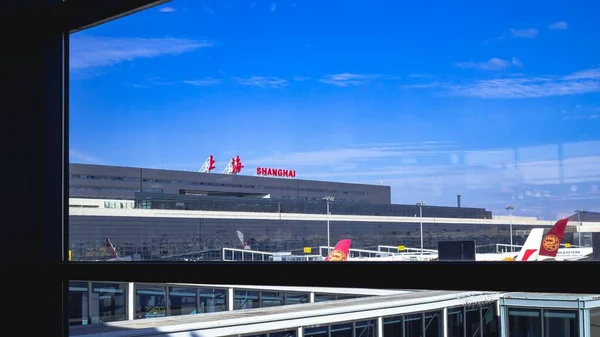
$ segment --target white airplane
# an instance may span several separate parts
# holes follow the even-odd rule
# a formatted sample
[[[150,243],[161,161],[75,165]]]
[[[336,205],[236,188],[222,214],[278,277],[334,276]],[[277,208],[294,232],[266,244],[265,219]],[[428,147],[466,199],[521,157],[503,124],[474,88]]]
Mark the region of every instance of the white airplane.
[[[528,236],[524,245],[518,253],[513,252],[503,253],[480,253],[476,254],[476,261],[532,261],[552,259],[560,260],[557,256],[559,246],[565,231],[569,219],[559,219],[550,230],[548,234],[544,236],[544,228],[533,228]],[[408,255],[396,255],[381,257],[357,258],[348,259],[354,261],[431,261],[438,260],[438,254],[428,254],[426,255],[414,254]]]
[[[476,261],[533,261],[538,260],[540,249],[544,235],[544,228],[533,228],[527,238],[519,253],[515,257],[514,252],[506,253],[486,253],[476,254]]]

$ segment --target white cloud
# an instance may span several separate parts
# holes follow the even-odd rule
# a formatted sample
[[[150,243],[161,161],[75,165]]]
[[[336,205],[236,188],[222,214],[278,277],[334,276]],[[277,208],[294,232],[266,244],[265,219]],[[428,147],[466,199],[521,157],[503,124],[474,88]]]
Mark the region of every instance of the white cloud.
[[[234,78],[239,84],[249,86],[255,86],[263,88],[281,88],[287,85],[288,81],[284,79],[276,77],[253,76],[248,78],[240,78],[238,77]]]
[[[470,68],[484,70],[502,70],[507,68],[512,65],[521,67],[523,63],[514,57],[510,61],[494,57],[484,62],[476,62],[472,61],[462,62],[457,63],[456,66],[462,68]]]
[[[371,74],[363,74],[343,73],[338,74],[334,74],[326,75],[318,81],[325,83],[331,84],[342,87],[346,87],[350,85],[355,85],[362,84],[374,79],[381,78],[383,75]]]
[[[447,148],[443,143],[439,147],[435,144],[421,143],[413,144],[380,144],[364,146],[356,146],[344,148],[309,151],[275,155],[246,161],[246,165],[259,165],[263,166],[267,165],[278,166],[323,166],[336,167],[347,164],[352,163],[368,162],[380,158],[388,158],[422,154],[433,154],[440,153],[440,148]]]
[[[210,78],[206,78],[195,80],[187,80],[181,81],[182,83],[191,85],[196,86],[206,86],[213,85],[221,83],[221,79],[212,78],[208,77]]]
[[[187,39],[173,38],[146,38],[124,37],[105,37],[76,34],[71,37],[70,70],[78,70],[95,67],[111,66],[123,62],[141,58],[149,58],[167,55],[173,55],[192,51],[204,47],[209,47],[213,45],[211,41],[200,41]]]
[[[538,30],[534,28],[524,29],[517,29],[511,28],[509,31],[513,37],[522,38],[533,38],[537,36],[539,32]]]
[[[563,21],[559,21],[549,25],[547,28],[553,30],[565,30],[569,27],[568,26],[567,22]]]
[[[87,164],[101,164],[102,162],[101,160],[94,156],[82,151],[76,149],[70,148],[69,151],[69,162]]]
[[[171,7],[162,7],[164,8],[160,8],[159,11],[164,13],[168,13],[175,12],[176,10],[175,8]]]
[[[600,68],[595,68],[587,70],[575,72],[565,76],[518,77],[513,76],[484,80],[480,80],[470,83],[463,84],[449,83],[443,83],[437,86],[441,90],[440,95],[451,96],[473,97],[487,99],[511,99],[544,97],[581,94],[596,92],[600,92]]]

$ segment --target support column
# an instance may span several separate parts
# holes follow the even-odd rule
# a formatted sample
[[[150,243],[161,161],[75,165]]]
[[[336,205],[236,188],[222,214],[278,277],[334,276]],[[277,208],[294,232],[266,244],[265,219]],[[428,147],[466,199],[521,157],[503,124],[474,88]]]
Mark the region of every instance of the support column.
[[[444,337],[448,337],[448,308],[446,307],[442,309],[442,316],[442,336]]]
[[[314,292],[310,292],[309,295],[309,303],[314,303],[315,301],[315,294]]]
[[[296,337],[303,337],[303,327],[298,327],[296,330]]]
[[[127,296],[128,296],[127,301],[127,319],[130,320],[134,320],[135,316],[135,286],[134,282],[130,282],[128,283]]]
[[[381,316],[377,318],[377,337],[383,337],[383,316],[382,318]]]
[[[233,311],[234,309],[234,288],[228,288],[227,291],[227,303],[228,311]]]
[[[508,323],[508,318],[507,311],[505,305],[504,299],[502,297],[499,302],[500,303],[499,308],[500,320],[499,318],[500,332],[500,337],[508,337],[508,333],[507,329]]]

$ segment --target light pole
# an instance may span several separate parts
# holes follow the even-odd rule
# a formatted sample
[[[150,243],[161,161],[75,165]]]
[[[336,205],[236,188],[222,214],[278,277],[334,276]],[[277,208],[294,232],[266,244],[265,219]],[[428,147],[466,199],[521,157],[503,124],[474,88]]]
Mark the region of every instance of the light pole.
[[[330,201],[334,201],[334,197],[330,196],[327,196],[322,199],[325,200],[326,200],[327,210],[327,245],[328,249],[327,252],[328,256],[330,252],[330,246],[331,248],[330,241],[330,222],[329,218],[330,212],[330,207],[329,205]]]
[[[513,237],[512,218],[512,210],[515,208],[511,205],[505,208],[507,209],[509,213],[509,224],[510,238],[511,252],[514,252],[513,241]]]
[[[420,201],[415,205],[419,206],[420,222],[420,255],[423,255],[423,232],[422,210],[422,208],[425,204],[425,202],[424,201]]]
[[[578,246],[581,247],[581,230],[582,224],[580,215],[583,211],[583,209],[578,209],[574,211],[577,213],[579,225],[578,238]]]

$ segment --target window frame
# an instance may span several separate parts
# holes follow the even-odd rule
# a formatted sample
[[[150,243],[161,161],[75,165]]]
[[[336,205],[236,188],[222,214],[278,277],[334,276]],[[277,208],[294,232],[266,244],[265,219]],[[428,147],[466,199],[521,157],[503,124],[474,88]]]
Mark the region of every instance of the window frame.
[[[9,62],[29,68],[16,70],[9,68],[4,76],[14,83],[5,99],[6,106],[20,106],[19,110],[10,114],[9,127],[21,132],[20,137],[34,138],[26,143],[11,136],[11,142],[19,142],[19,146],[8,149],[11,161],[23,168],[15,171],[9,182],[22,203],[8,210],[20,213],[21,221],[7,229],[8,244],[4,255],[20,264],[14,279],[18,284],[36,290],[25,295],[9,290],[8,299],[17,309],[11,311],[15,322],[24,320],[32,302],[59,303],[58,308],[44,312],[44,325],[39,327],[47,334],[68,337],[68,280],[161,283],[188,283],[370,288],[388,289],[471,290],[571,293],[595,293],[598,289],[589,282],[579,283],[575,289],[562,279],[571,275],[585,275],[585,271],[600,266],[599,262],[532,262],[522,263],[500,262],[360,262],[334,263],[312,262],[208,262],[191,264],[183,262],[68,262],[68,241],[69,83],[69,38],[70,34],[131,13],[141,8],[146,9],[169,1],[135,0],[47,0],[43,2],[32,0],[12,0],[1,8],[8,7],[8,23],[16,33],[7,41],[17,48],[9,55]],[[33,237],[31,247],[25,249],[17,242]],[[32,191],[37,192],[37,203],[25,202],[31,199]],[[37,121],[31,133],[31,121]]]

